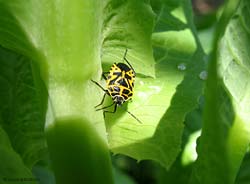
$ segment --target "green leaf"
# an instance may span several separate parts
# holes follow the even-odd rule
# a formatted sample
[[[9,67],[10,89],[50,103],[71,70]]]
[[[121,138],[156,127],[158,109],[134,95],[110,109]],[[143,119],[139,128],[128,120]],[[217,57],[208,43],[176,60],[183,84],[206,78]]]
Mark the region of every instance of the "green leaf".
[[[113,184],[111,169],[109,169],[110,163],[110,156],[107,150],[107,146],[101,137],[97,133],[95,128],[85,119],[77,119],[73,120],[71,116],[69,120],[65,118],[61,120],[57,120],[56,125],[51,127],[47,130],[47,135],[48,145],[50,153],[50,157],[53,163],[53,169],[55,173],[56,182],[61,183],[94,183],[98,184],[103,182]]]
[[[46,94],[43,93],[42,88],[37,88],[37,85],[32,77],[32,70],[30,60],[23,56],[18,55],[0,47],[0,61],[1,65],[0,72],[0,87],[1,91],[0,98],[0,120],[1,118],[0,124],[9,136],[11,143],[15,151],[20,154],[21,157],[26,166],[30,168],[47,152],[47,149],[44,132],[44,125],[46,101]]]
[[[248,151],[245,156],[243,160],[237,176],[235,182],[235,184],[245,184],[249,183],[250,179],[250,175],[249,171],[250,167],[250,155],[249,151]]]
[[[219,71],[222,78],[225,86],[230,96],[234,110],[234,118],[231,122],[232,126],[228,134],[228,141],[227,143],[229,155],[231,170],[231,180],[234,181],[238,170],[248,147],[250,142],[250,108],[249,104],[250,100],[250,86],[249,82],[250,76],[250,58],[248,52],[250,44],[250,32],[249,34],[250,27],[248,18],[250,14],[250,2],[248,1],[242,0],[236,12],[233,16],[228,25],[226,29],[225,34],[222,39],[220,45],[220,51],[218,60],[219,64]]]
[[[48,107],[46,117],[46,126],[49,149],[54,166],[57,180],[66,183],[70,180],[69,175],[72,171],[73,163],[79,163],[78,168],[84,169],[91,168],[96,163],[94,158],[100,158],[103,167],[94,172],[92,176],[100,174],[102,169],[108,172],[102,175],[109,183],[111,179],[108,154],[107,149],[104,145],[107,138],[101,112],[95,112],[93,107],[101,100],[101,95],[97,92],[97,88],[90,80],[101,76],[101,57],[103,64],[103,71],[107,71],[112,63],[122,61],[124,52],[128,49],[127,58],[137,73],[133,102],[126,105],[118,110],[116,114],[107,115],[105,121],[108,133],[109,146],[113,152],[126,154],[139,160],[144,159],[151,159],[160,162],[165,168],[169,168],[176,158],[180,150],[184,119],[187,113],[195,108],[203,87],[203,81],[199,77],[204,68],[204,54],[196,36],[192,21],[191,4],[185,1],[166,1],[157,5],[158,1],[136,1],[110,0],[102,1],[80,0],[72,2],[63,0],[56,1],[42,0],[29,0],[21,2],[17,0],[9,1],[0,0],[0,20],[2,29],[0,29],[0,44],[32,59],[32,66],[38,66],[41,73],[33,72],[41,76],[48,92]],[[140,124],[123,109],[126,108],[144,123]],[[72,149],[75,156],[72,161],[64,163],[72,154]],[[81,181],[85,175],[78,174],[75,180]],[[155,15],[156,19],[155,33],[152,35]],[[156,62],[154,62],[152,51],[153,44]],[[97,149],[93,149],[94,145],[99,145]],[[91,181],[91,174],[87,181]],[[88,164],[84,165],[85,158]],[[87,157],[82,158],[81,153]],[[154,13],[150,6],[154,7]],[[62,151],[66,148],[70,148],[66,151]]]
[[[33,78],[36,74],[41,77],[47,90],[48,96],[48,107],[46,117],[46,123],[47,139],[50,154],[56,175],[56,180],[62,183],[68,183],[76,181],[99,183],[101,178],[103,183],[112,183],[111,166],[109,154],[106,142],[106,133],[102,113],[96,113],[93,107],[98,98],[98,94],[94,84],[90,82],[90,78],[94,77],[94,72],[100,69],[101,65],[100,58],[102,19],[102,9],[105,3],[102,1],[93,1],[89,0],[83,1],[68,1],[62,0],[56,1],[42,0],[44,1],[33,0],[29,0],[21,2],[17,0],[10,1],[0,0],[0,20],[1,24],[0,35],[0,44],[7,48],[11,49],[24,55],[32,59],[32,68],[39,67],[39,71],[34,71]],[[73,175],[68,174],[74,171],[72,164],[77,164],[74,168],[81,168]],[[64,162],[72,157],[75,162]],[[89,171],[89,176],[82,172]],[[68,150],[59,152],[62,148]],[[96,167],[97,163],[102,167]]]
[[[128,56],[127,58],[135,70],[137,74],[142,74],[146,76],[154,77],[155,73],[154,62],[152,51],[151,36],[153,30],[154,20],[154,15],[149,4],[142,0],[138,1],[128,0],[130,1],[118,0],[109,0],[105,5],[104,10],[103,8],[104,14],[102,33],[103,37],[102,48],[102,61],[104,65],[103,71],[108,72],[111,66],[115,62],[123,62],[123,56],[127,48],[128,50]]]
[[[9,140],[8,136],[2,128],[1,126],[0,129],[0,146],[1,144],[0,151],[1,164],[0,167],[0,181],[2,184],[6,184],[14,181],[19,184],[23,183],[22,179],[31,180],[34,182],[39,179],[33,177],[31,171],[26,167],[21,158],[13,149]]]
[[[133,117],[126,113],[124,109],[120,108],[116,114],[107,115],[106,122],[108,132],[110,149],[115,153],[121,153],[132,157],[138,160],[149,159],[157,161],[166,168],[169,168],[176,158],[180,150],[183,127],[183,122],[186,114],[192,110],[197,104],[198,98],[202,92],[203,82],[199,77],[200,72],[204,70],[204,62],[203,60],[204,54],[194,34],[190,4],[184,1],[179,2],[168,14],[181,22],[186,28],[180,31],[178,26],[172,26],[170,30],[161,32],[157,32],[152,35],[152,42],[156,59],[155,68],[155,78],[151,78],[147,75],[137,76],[135,86],[133,101],[127,105],[129,111],[135,115],[138,119],[142,121],[142,124],[138,123]],[[161,4],[160,12],[158,12],[156,26],[165,22],[172,21],[165,18],[166,5],[172,6],[171,2],[166,2]],[[128,59],[132,61],[128,52]],[[142,71],[145,65],[141,65]]]
[[[242,0],[238,6],[238,1],[230,1],[225,10],[219,23],[216,41],[221,43],[215,46],[209,69],[209,74],[206,92],[206,102],[203,127],[197,150],[199,155],[192,174],[191,183],[234,183],[238,171],[242,160],[250,143],[250,130],[249,123],[250,119],[249,112],[250,114],[249,103],[250,99],[249,92],[249,77],[250,79],[249,56],[247,55],[249,44],[248,42],[249,38],[248,24],[246,23],[249,13],[249,2]],[[221,34],[223,36],[220,41]],[[236,7],[237,11],[235,12]]]
[[[135,184],[135,181],[134,181],[127,175],[122,171],[114,167],[113,169],[114,179],[116,184],[126,184],[124,183],[129,184]]]

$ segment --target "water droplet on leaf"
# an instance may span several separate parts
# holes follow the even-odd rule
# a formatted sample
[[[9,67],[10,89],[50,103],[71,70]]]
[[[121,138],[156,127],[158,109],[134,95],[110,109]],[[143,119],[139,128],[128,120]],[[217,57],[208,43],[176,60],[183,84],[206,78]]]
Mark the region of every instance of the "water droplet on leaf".
[[[184,63],[182,63],[177,66],[178,70],[184,71],[185,69],[186,71],[186,64]]]
[[[199,77],[201,78],[199,79],[206,80],[207,79],[208,75],[207,71],[203,70],[205,71],[200,72]]]

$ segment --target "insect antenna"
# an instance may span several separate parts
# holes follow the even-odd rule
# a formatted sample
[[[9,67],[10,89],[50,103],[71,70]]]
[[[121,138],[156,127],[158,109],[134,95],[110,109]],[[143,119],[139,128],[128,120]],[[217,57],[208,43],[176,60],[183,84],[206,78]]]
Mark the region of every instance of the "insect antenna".
[[[123,109],[128,113],[136,120],[141,124],[143,123],[133,114],[129,111],[124,108]]]

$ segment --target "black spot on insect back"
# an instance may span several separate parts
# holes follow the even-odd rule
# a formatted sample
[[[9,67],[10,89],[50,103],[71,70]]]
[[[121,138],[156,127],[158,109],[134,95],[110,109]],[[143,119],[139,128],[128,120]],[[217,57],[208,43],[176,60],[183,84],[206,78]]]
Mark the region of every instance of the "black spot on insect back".
[[[123,63],[118,63],[117,66],[123,71],[127,72],[131,70],[131,68],[127,65]]]
[[[126,79],[122,78],[121,79],[117,81],[117,84],[127,88],[128,86]]]
[[[127,95],[130,93],[130,90],[127,89],[123,89],[123,92],[121,92]]]

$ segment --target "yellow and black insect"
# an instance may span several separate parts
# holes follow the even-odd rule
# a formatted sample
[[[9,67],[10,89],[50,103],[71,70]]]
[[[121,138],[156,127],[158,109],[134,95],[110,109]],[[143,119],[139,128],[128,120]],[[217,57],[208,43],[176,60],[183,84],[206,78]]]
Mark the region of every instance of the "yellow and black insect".
[[[106,96],[107,95],[111,96],[113,103],[107,106],[97,109],[95,110],[103,110],[104,116],[105,116],[105,113],[115,113],[118,105],[119,106],[120,106],[125,102],[131,99],[132,99],[133,93],[135,76],[136,74],[132,66],[128,61],[126,58],[127,50],[126,48],[123,59],[128,64],[122,63],[114,63],[111,67],[110,71],[108,72],[104,72],[102,75],[103,77],[106,81],[107,89],[104,89],[100,84],[95,81],[91,80],[93,82],[102,89],[105,93],[100,103],[94,108],[101,106],[103,103]],[[130,112],[126,110],[128,113],[140,123],[142,122],[137,118]],[[111,111],[104,110],[112,106],[114,105],[114,109],[115,110]],[[107,76],[104,74],[108,74]]]

